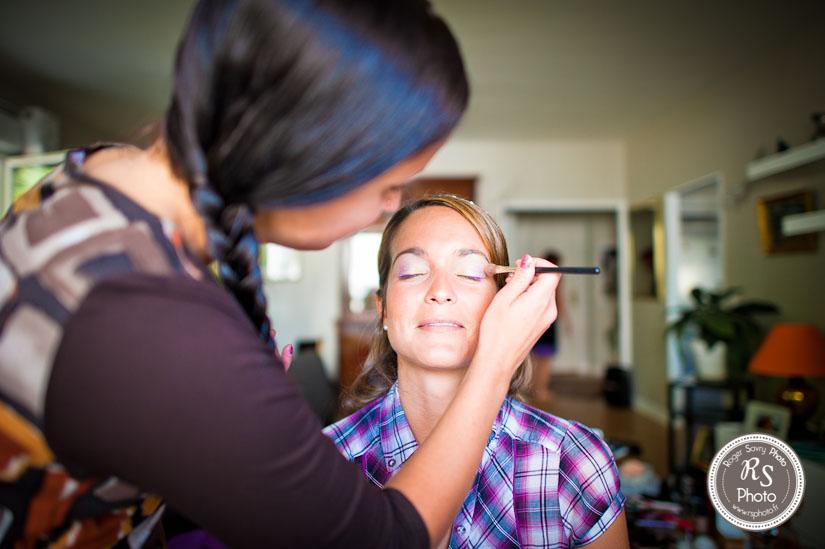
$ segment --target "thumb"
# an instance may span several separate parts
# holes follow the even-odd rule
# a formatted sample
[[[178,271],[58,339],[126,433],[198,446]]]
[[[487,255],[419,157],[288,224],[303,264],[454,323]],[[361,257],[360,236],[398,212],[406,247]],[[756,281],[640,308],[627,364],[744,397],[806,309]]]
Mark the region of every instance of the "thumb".
[[[509,276],[505,286],[498,292],[513,301],[526,290],[532,282],[535,275],[535,260],[530,256],[525,254],[520,260],[516,262],[517,269],[512,275],[512,279]]]

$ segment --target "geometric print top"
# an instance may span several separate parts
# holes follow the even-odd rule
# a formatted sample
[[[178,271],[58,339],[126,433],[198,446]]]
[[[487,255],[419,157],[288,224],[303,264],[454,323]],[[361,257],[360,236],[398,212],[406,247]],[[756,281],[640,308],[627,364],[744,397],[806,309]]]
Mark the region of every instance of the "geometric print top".
[[[54,357],[60,345],[64,326],[96,284],[111,277],[132,273],[183,276],[202,280],[205,274],[185,251],[180,237],[171,223],[158,219],[118,191],[83,174],[83,164],[88,155],[102,147],[68,151],[65,162],[16,202],[0,224],[0,545],[19,544],[25,546],[141,546],[148,543],[164,508],[159,498],[144,493],[117,478],[74,478],[57,460],[44,435],[43,418],[45,399]]]
[[[576,547],[591,542],[602,534],[621,512],[625,501],[613,455],[606,443],[590,429],[576,422],[562,419],[508,397],[501,407],[485,449],[476,479],[453,524],[449,544],[449,548],[503,548],[507,547],[540,548]],[[347,459],[357,463],[367,480],[382,487],[414,452],[418,446],[401,405],[396,382],[385,396],[374,401],[353,414],[327,427],[324,431]]]

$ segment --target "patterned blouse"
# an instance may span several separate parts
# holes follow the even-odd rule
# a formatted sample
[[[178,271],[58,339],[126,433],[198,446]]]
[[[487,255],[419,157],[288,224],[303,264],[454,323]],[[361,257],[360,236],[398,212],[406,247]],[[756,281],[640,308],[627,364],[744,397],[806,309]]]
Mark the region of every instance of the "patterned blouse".
[[[93,287],[101,280],[134,271],[158,275],[178,274],[197,277],[198,269],[191,263],[173,226],[149,215],[112,190],[86,178],[80,170],[87,156],[100,148],[71,150],[63,163],[15,203],[0,224],[0,541],[27,546],[52,544],[56,546],[109,546],[119,543],[136,547],[148,543],[163,512],[162,500],[112,476],[103,478],[75,478],[58,462],[44,435],[46,391],[65,325]]]
[[[576,422],[562,419],[531,407],[512,398],[507,398],[502,405],[483,455],[477,478],[453,524],[449,548],[484,547],[574,547],[592,542],[604,532],[621,512],[625,499],[620,487],[618,472],[610,449],[592,430]],[[357,464],[367,479],[382,487],[418,447],[402,406],[395,383],[386,395],[325,429],[325,434],[330,437],[344,456]]]

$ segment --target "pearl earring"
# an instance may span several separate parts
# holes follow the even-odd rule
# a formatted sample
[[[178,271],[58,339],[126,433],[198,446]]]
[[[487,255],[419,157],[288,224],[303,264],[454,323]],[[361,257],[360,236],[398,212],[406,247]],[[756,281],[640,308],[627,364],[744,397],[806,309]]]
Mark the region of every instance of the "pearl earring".
[[[383,329],[384,331],[388,331],[388,327],[385,323],[385,325],[383,325]]]

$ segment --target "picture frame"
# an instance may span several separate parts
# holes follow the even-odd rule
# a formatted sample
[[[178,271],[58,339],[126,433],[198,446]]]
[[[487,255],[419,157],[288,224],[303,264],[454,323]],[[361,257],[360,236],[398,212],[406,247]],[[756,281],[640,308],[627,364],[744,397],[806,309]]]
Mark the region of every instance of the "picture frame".
[[[689,464],[696,469],[707,472],[714,456],[713,433],[712,427],[708,425],[700,425],[697,429],[690,452],[689,460]]]
[[[818,235],[814,233],[790,236],[782,235],[782,219],[788,215],[810,212],[815,209],[815,192],[808,190],[760,198],[756,203],[760,238],[764,254],[769,255],[789,253],[816,252],[818,245]]]
[[[724,445],[743,434],[743,422],[718,422],[714,427],[714,445],[715,451],[719,451]]]
[[[791,419],[791,413],[789,409],[779,405],[760,401],[751,401],[746,404],[743,426],[743,434],[758,432],[766,433],[781,439],[786,439],[790,427]]]

